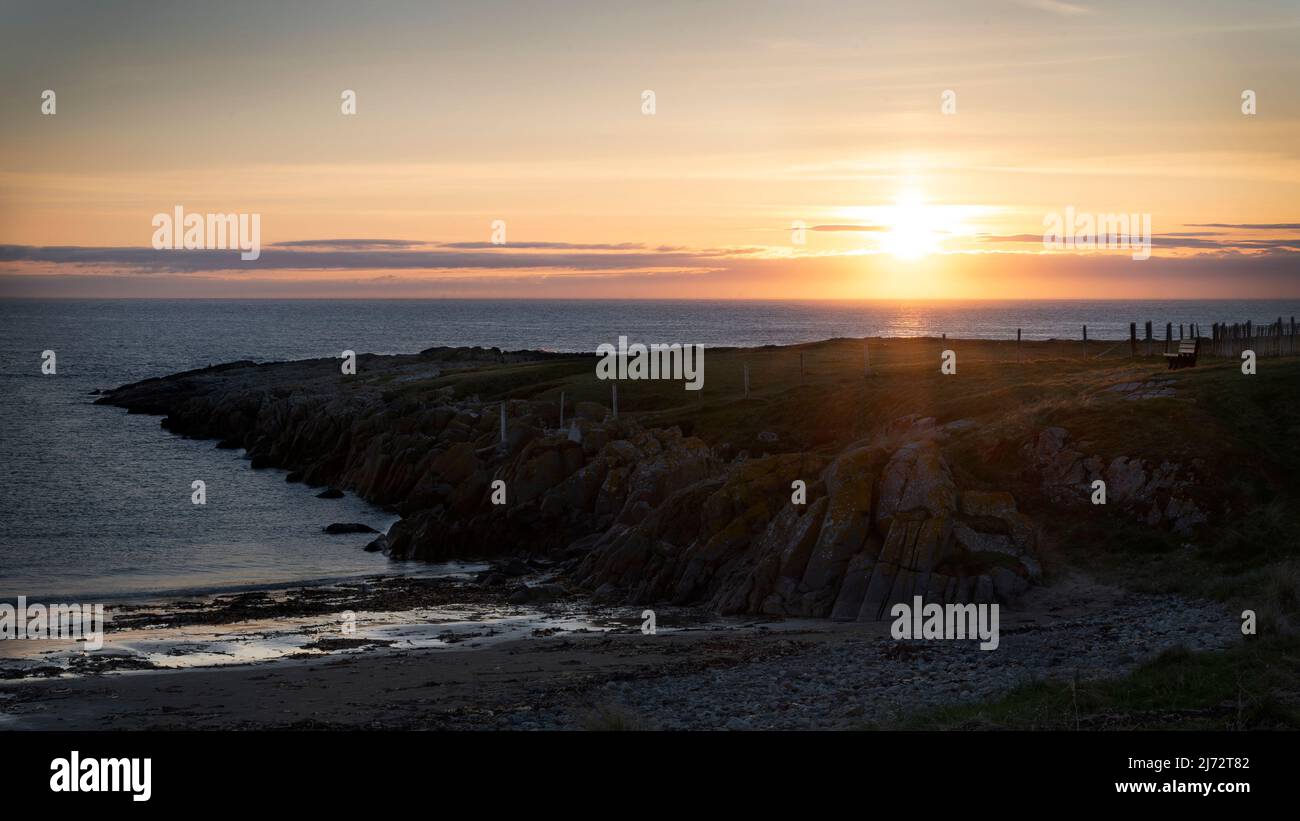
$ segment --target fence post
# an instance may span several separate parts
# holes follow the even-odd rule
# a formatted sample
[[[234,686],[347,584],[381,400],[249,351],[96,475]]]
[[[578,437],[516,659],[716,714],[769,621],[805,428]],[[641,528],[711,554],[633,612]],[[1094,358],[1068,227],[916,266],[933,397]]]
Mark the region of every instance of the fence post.
[[[1086,324],[1082,326],[1082,341],[1083,359],[1086,360],[1087,356],[1087,328]]]
[[[1170,350],[1172,339],[1172,323],[1167,323],[1166,326],[1165,352],[1168,353]]]
[[[1022,336],[1022,329],[1018,328],[1017,331],[1017,346],[1016,350],[1018,363],[1022,362],[1021,342]]]
[[[1137,358],[1137,339],[1136,322],[1130,322],[1130,342],[1131,358]]]

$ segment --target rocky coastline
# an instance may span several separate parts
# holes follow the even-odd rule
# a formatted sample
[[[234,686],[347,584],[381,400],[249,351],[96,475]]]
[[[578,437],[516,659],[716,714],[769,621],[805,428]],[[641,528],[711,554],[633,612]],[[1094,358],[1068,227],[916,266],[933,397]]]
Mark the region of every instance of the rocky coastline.
[[[1008,492],[959,487],[944,456],[942,443],[976,426],[970,419],[943,424],[914,414],[891,420],[871,435],[818,451],[753,453],[686,434],[677,426],[654,426],[595,402],[581,400],[562,410],[555,399],[482,398],[435,384],[445,374],[583,358],[476,348],[434,348],[413,356],[360,357],[360,376],[343,375],[336,360],[265,364],[239,362],[129,385],[105,393],[96,402],[163,417],[161,426],[180,435],[218,440],[218,448],[245,448],[254,468],[284,468],[290,481],[356,493],[403,516],[368,547],[398,559],[437,561],[533,556],[557,562],[563,584],[588,592],[604,604],[701,606],[720,615],[748,614],[874,621],[888,618],[889,605],[921,596],[929,603],[1012,602],[1041,576],[1034,524]],[[490,489],[504,481],[506,504],[493,504]],[[402,382],[419,386],[413,391],[393,391]]]
[[[617,416],[591,356],[441,347],[410,356],[358,356],[356,375],[342,374],[339,359],[219,365],[101,392],[98,403],[154,416],[172,433],[244,450],[253,469],[276,468],[329,499],[353,492],[402,516],[367,546],[421,572],[447,561],[474,569],[437,579],[392,576],[333,586],[119,610],[108,640],[124,652],[77,666],[16,667],[0,692],[0,718],[18,726],[549,729],[725,728],[1285,726],[1290,719],[1272,710],[1289,615],[1285,557],[1263,550],[1292,519],[1259,506],[1290,488],[1284,447],[1250,487],[1229,480],[1231,468],[1258,446],[1242,422],[1277,408],[1270,382],[1228,404],[1214,401],[1234,373],[1224,366],[1156,378],[1159,363],[1122,359],[1078,361],[1073,344],[871,339],[873,368],[863,374],[863,340],[834,340],[797,347],[709,351],[708,383],[698,396],[675,385],[620,384]],[[993,653],[970,641],[904,641],[891,636],[890,606],[918,596],[929,603],[1000,603],[1002,640]],[[1268,643],[1243,640],[1239,611],[1258,606]],[[933,367],[941,346],[959,350],[962,379],[954,382]],[[1172,707],[1151,712],[1144,699],[1151,686],[1183,693]],[[1232,672],[1243,665],[1264,670],[1244,695]],[[267,686],[293,692],[289,702],[265,699]],[[644,633],[646,608],[658,614],[659,632]],[[1097,481],[1109,486],[1106,505],[1093,501]],[[333,530],[361,531],[366,522],[335,522]],[[359,618],[351,636],[338,627],[352,613]],[[504,504],[493,504],[494,482],[505,488]]]

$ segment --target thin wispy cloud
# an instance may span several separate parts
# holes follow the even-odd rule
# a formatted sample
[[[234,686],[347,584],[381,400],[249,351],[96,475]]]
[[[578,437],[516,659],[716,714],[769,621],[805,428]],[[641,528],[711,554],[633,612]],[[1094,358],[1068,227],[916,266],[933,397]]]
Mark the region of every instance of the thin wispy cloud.
[[[1047,12],[1066,17],[1076,17],[1094,14],[1093,9],[1078,3],[1065,2],[1061,0],[1015,0],[1016,4],[1025,7]]]
[[[0,245],[0,263],[41,263],[59,266],[108,267],[122,271],[159,272],[265,271],[286,270],[427,270],[448,269],[485,271],[523,269],[582,270],[644,269],[654,267],[695,267],[715,258],[736,253],[725,249],[704,249],[699,251],[641,252],[528,251],[503,248],[492,250],[450,249],[400,249],[378,248],[323,250],[275,247],[265,248],[257,260],[242,261],[237,250],[159,250],[147,248],[53,246],[47,247]]]
[[[1188,223],[1192,227],[1200,227],[1245,230],[1300,230],[1300,223]]]
[[[429,244],[421,241],[392,239],[363,239],[342,238],[336,239],[301,240],[270,243],[270,247],[291,248],[318,248],[363,250],[364,249],[394,249],[409,248]]]
[[[1300,252],[1300,237],[1272,239],[1204,239],[1184,233],[1171,233],[1151,236],[1151,246],[1171,250],[1185,250],[1190,249],[1219,251],[1225,253],[1262,252]],[[1025,243],[1042,245],[1044,241],[1043,234],[1015,234],[1009,235],[981,234],[974,237],[978,242],[1012,244]],[[1142,237],[1118,235],[1115,240],[1126,246],[1131,242],[1142,242]]]
[[[889,228],[877,225],[859,224],[826,224],[812,226],[809,230],[828,232],[868,232],[866,233],[885,231]]]

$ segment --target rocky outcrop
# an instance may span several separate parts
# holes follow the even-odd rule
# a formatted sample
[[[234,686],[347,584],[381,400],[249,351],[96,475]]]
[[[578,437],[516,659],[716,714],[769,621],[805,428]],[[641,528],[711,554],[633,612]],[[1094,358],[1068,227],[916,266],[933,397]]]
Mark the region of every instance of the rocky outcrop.
[[[1009,494],[959,489],[941,445],[970,424],[904,417],[834,455],[801,452],[735,457],[673,427],[646,428],[595,402],[576,402],[561,429],[559,404],[546,399],[484,400],[452,390],[434,377],[487,364],[527,361],[528,354],[470,349],[431,349],[415,357],[359,357],[365,379],[342,378],[334,360],[264,365],[238,364],[125,386],[98,400],[136,412],[164,414],[164,428],[246,449],[253,467],[281,467],[308,485],[352,492],[401,513],[401,520],[365,547],[396,558],[440,561],[518,554],[549,557],[569,581],[612,603],[701,605],[722,612],[871,620],[887,617],[890,605],[918,595],[935,602],[1012,601],[1038,575],[1034,529]],[[794,481],[806,485],[796,500]]]
[[[667,600],[680,604],[702,602],[720,613],[756,613],[872,621],[889,617],[889,607],[917,595],[937,603],[1012,601],[1039,575],[1034,530],[1008,493],[958,492],[936,443],[926,439],[891,451],[875,446],[853,446],[822,468],[817,458],[804,454],[774,456],[744,461],[718,476],[682,489],[638,524],[618,527],[579,546],[587,555],[576,574],[580,583],[597,590],[602,601],[633,603]],[[809,495],[805,504],[791,502],[791,481],[806,479]]]
[[[1195,469],[1165,460],[1158,463],[1126,456],[1115,457],[1108,462],[1098,456],[1087,456],[1072,442],[1068,431],[1059,427],[1049,427],[1041,432],[1033,443],[1025,448],[1037,466],[1044,492],[1053,503],[1077,506],[1091,503],[1094,481],[1105,481],[1107,504],[1116,506],[1149,525],[1167,528],[1175,533],[1186,535],[1207,521],[1207,514],[1195,498],[1202,483],[1197,477]]]

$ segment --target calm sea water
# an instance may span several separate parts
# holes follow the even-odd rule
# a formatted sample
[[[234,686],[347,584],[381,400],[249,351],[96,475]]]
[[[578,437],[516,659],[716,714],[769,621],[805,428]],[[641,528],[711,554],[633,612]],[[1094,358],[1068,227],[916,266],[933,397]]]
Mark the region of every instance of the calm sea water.
[[[240,454],[171,435],[159,428],[158,419],[93,405],[92,390],[236,359],[267,361],[337,355],[344,349],[378,353],[408,353],[436,345],[473,345],[588,352],[622,334],[636,340],[749,346],[819,340],[839,336],[948,335],[955,338],[1013,338],[1018,326],[1028,339],[1076,338],[1085,323],[1091,339],[1126,338],[1128,322],[1268,321],[1300,314],[1300,301],[880,303],[521,301],[0,301],[0,600],[20,595],[71,598],[223,589],[403,570],[383,557],[362,551],[365,536],[325,536],[320,528],[333,521],[361,521],[383,530],[394,518],[357,499],[321,500],[302,485],[286,484],[280,471],[252,471]],[[46,349],[57,351],[58,375],[42,376],[39,356]],[[208,504],[192,505],[190,482],[206,481]]]

